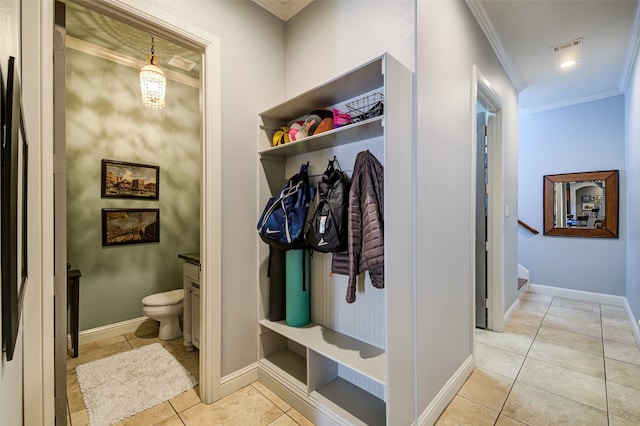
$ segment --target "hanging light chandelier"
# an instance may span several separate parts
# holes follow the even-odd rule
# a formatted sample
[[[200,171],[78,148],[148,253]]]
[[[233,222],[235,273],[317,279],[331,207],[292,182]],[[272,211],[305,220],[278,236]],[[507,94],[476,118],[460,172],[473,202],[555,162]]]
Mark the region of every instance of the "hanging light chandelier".
[[[145,107],[156,110],[161,109],[165,106],[165,98],[166,78],[164,72],[158,67],[159,59],[154,50],[154,38],[152,35],[151,40],[151,54],[147,55],[145,66],[140,70],[140,81],[142,102]]]

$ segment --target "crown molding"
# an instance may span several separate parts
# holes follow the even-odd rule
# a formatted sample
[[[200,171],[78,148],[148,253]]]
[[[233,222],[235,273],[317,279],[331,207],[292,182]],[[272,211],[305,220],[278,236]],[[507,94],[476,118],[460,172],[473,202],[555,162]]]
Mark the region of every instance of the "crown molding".
[[[640,4],[638,4],[629,36],[626,46],[626,50],[624,60],[619,79],[618,87],[623,93],[626,92],[628,86],[632,71],[637,61],[637,57],[640,46]]]
[[[465,0],[465,1],[486,37],[503,67],[510,80],[517,92],[520,92],[525,86],[510,57],[504,48],[501,41],[480,1],[478,0]]]
[[[614,90],[612,91],[605,92],[594,95],[582,98],[573,99],[568,101],[554,104],[550,104],[534,106],[530,107],[521,107],[520,109],[524,112],[528,114],[532,114],[575,105],[607,98],[624,94],[621,90]]]
[[[252,1],[270,12],[285,22],[289,20],[313,1],[314,0],[252,0]]]

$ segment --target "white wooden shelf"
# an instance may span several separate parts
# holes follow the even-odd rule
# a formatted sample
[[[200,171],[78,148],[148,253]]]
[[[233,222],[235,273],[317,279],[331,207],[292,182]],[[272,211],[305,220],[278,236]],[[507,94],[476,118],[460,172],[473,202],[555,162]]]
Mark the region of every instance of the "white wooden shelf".
[[[355,424],[362,424],[370,426],[381,425],[386,425],[386,405],[384,401],[372,395],[340,377],[337,377],[319,389],[310,394],[311,398],[320,402],[324,405],[330,407],[344,418],[349,419],[350,423]]]
[[[272,147],[259,151],[260,157],[288,157],[334,147],[380,136],[383,136],[384,129],[383,128],[384,116],[380,116],[374,118],[348,125],[302,139],[298,141],[294,141],[283,145]]]
[[[293,383],[299,382],[299,388],[306,391],[307,377],[306,360],[293,352],[285,349],[271,354],[259,361],[265,366],[271,370],[278,373],[280,376],[284,375],[289,376],[289,380]]]
[[[274,322],[265,319],[258,321],[261,325],[297,343],[355,371],[381,384],[386,386],[386,355],[383,349],[374,346],[340,333],[334,330],[315,324],[309,324],[303,327],[291,327],[286,325],[285,321]]]

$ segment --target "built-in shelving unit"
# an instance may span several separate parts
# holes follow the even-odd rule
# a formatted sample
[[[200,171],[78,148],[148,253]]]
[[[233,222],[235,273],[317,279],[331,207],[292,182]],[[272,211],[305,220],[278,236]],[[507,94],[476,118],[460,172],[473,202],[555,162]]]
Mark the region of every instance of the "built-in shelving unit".
[[[385,229],[392,229],[395,234],[385,234],[385,289],[367,289],[368,294],[376,292],[370,300],[362,293],[354,305],[345,306],[344,294],[326,296],[326,288],[332,289],[326,271],[313,272],[330,264],[330,254],[315,253],[311,269],[312,323],[302,327],[290,327],[283,321],[274,322],[267,319],[268,285],[264,261],[261,262],[260,293],[262,300],[258,326],[259,342],[259,374],[266,385],[317,424],[394,424],[394,413],[405,413],[411,408],[414,386],[403,377],[407,365],[412,365],[412,340],[413,314],[410,307],[412,257],[406,255],[412,249],[407,244],[413,234],[410,191],[389,191],[403,179],[410,179],[412,174],[412,142],[411,121],[412,99],[412,73],[393,58],[385,54],[357,68],[261,113],[263,135],[260,139],[258,153],[263,174],[259,192],[262,197],[271,196],[281,188],[287,175],[303,161],[316,161],[315,170],[324,169],[323,160],[339,151],[342,169],[352,169],[353,164],[342,164],[342,157],[354,161],[358,150],[371,149],[385,166]],[[271,146],[272,136],[277,129],[301,118],[316,108],[337,108],[343,110],[346,103],[376,91],[384,95],[384,115],[348,125],[276,147]],[[404,332],[389,336],[389,327],[404,327]],[[338,314],[331,309],[331,303],[341,303],[343,311]],[[375,327],[380,338],[372,338],[365,327]],[[387,142],[387,133],[395,129],[393,146]],[[354,326],[353,311],[358,313],[360,322]],[[360,321],[363,317],[377,319],[373,321]],[[403,374],[391,376],[397,368]],[[265,245],[262,249],[263,258],[268,251]]]

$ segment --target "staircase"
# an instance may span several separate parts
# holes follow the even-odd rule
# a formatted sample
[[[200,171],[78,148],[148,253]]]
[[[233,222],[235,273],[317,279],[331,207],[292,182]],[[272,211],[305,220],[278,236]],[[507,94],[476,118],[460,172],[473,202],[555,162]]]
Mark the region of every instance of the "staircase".
[[[518,290],[519,290],[529,282],[530,278],[530,271],[523,267],[522,265],[518,264]]]

